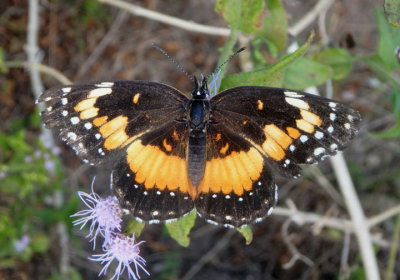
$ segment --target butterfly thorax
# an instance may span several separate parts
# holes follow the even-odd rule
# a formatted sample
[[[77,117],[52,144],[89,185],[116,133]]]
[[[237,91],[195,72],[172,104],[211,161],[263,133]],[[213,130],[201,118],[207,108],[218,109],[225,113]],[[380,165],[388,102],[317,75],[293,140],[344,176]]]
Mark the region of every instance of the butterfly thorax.
[[[195,88],[192,92],[192,98],[189,103],[188,109],[189,131],[189,137],[187,158],[189,178],[194,186],[197,186],[198,182],[203,178],[206,158],[206,137],[207,127],[209,120],[209,104],[207,83],[204,78],[200,84],[195,78]]]

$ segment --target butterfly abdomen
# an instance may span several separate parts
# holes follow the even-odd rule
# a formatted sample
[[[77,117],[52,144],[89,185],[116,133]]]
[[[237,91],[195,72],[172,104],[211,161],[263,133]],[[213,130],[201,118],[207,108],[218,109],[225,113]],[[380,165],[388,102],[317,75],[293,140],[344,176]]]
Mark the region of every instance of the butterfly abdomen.
[[[188,172],[189,178],[195,187],[202,178],[204,174],[206,157],[206,127],[208,119],[209,111],[208,100],[200,99],[195,99],[190,103],[189,108],[189,131],[188,154]]]

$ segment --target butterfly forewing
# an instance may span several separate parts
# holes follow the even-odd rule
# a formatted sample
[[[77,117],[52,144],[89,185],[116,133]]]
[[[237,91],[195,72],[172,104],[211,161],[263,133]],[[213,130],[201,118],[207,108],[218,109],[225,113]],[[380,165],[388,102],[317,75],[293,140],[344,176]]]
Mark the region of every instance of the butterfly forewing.
[[[341,103],[332,100],[301,92],[277,88],[259,87],[238,87],[227,90],[217,95],[211,99],[212,116],[216,122],[224,123],[239,135],[250,142],[267,160],[269,164],[279,171],[281,175],[298,176],[300,169],[299,164],[316,162],[343,149],[347,142],[355,136],[360,120],[360,115],[353,109]]]
[[[42,113],[42,118],[47,128],[57,128],[61,138],[76,151],[77,155],[93,164],[99,164],[110,160],[112,156],[125,149],[127,145],[142,135],[176,118],[182,117],[187,99],[183,94],[171,87],[156,83],[136,81],[118,81],[114,82],[103,82],[95,84],[75,85],[55,88],[45,91],[38,101],[46,103],[46,109]],[[119,160],[120,156],[115,158]]]

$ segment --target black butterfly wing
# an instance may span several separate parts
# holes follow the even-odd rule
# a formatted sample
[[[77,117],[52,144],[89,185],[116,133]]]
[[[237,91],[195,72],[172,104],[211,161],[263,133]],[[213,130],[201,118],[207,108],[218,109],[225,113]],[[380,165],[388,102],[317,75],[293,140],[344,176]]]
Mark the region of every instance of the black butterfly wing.
[[[171,87],[157,83],[142,81],[116,81],[114,82],[103,82],[95,84],[72,85],[53,88],[46,91],[39,97],[38,102],[46,102],[46,108],[42,113],[42,119],[46,127],[58,129],[60,137],[73,148],[80,158],[93,164],[98,164],[108,161],[135,139],[155,128],[161,126],[165,123],[175,119],[183,117],[187,99],[182,93]]]
[[[157,221],[177,218],[193,209],[193,202],[188,198],[192,188],[185,176],[175,176],[180,180],[175,180],[174,176],[178,174],[187,174],[186,158],[187,130],[184,123],[179,122],[185,115],[188,100],[185,95],[173,88],[162,84],[142,81],[117,81],[90,84],[66,86],[55,88],[45,91],[38,101],[46,103],[46,108],[41,114],[46,127],[58,129],[59,134],[76,152],[78,156],[84,160],[96,165],[105,162],[110,162],[115,164],[112,179],[112,187],[121,205],[132,213],[136,218],[147,221]],[[170,169],[172,165],[176,169]]]
[[[277,88],[257,87],[235,87],[220,93],[210,100],[211,121],[207,131],[207,158],[204,176],[197,187],[199,195],[195,202],[197,211],[209,221],[236,227],[260,220],[271,212],[277,200],[277,188],[273,179],[273,169],[277,170],[279,174],[297,177],[301,170],[299,164],[317,162],[327,156],[335,154],[338,150],[343,149],[347,142],[355,136],[360,122],[360,116],[354,109],[335,101],[305,93]]]
[[[328,99],[303,92],[276,88],[250,86],[246,87],[237,87],[222,92],[211,99],[212,118],[217,122],[223,123],[251,143],[267,160],[268,164],[278,170],[280,174],[291,176],[298,176],[300,169],[299,164],[307,163],[308,164],[317,162],[329,155],[334,155],[337,151],[342,150],[351,139],[356,135],[360,121],[360,115],[356,110],[344,104]]]

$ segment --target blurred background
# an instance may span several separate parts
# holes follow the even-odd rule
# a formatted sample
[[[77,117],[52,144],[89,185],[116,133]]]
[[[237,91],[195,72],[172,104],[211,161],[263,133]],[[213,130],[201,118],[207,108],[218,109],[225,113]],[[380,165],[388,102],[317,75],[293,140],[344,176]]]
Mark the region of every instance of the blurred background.
[[[284,69],[275,85],[299,89],[318,89],[320,94],[348,104],[359,110],[363,118],[360,133],[344,152],[346,163],[366,218],[365,225],[369,230],[379,273],[385,279],[400,279],[400,261],[398,249],[400,226],[400,145],[400,112],[399,55],[395,50],[400,44],[400,31],[395,27],[398,17],[379,0],[308,0],[280,0],[250,1],[246,5],[250,7],[256,3],[260,8],[254,12],[242,11],[243,25],[229,11],[235,11],[235,1],[189,1],[167,0],[125,1],[131,4],[187,21],[186,29],[159,21],[160,15],[150,18],[147,12],[140,16],[114,5],[112,0],[43,0],[38,1],[8,0],[0,2],[0,279],[95,279],[103,266],[87,259],[95,253],[87,238],[88,228],[81,230],[72,226],[71,214],[83,209],[76,192],[80,190],[88,192],[94,175],[96,192],[105,196],[110,195],[109,182],[110,166],[92,167],[81,162],[70,148],[42,129],[38,106],[34,102],[41,90],[67,83],[125,79],[155,81],[171,85],[185,92],[192,90],[192,82],[157,50],[150,46],[154,41],[178,61],[189,74],[207,75],[213,71],[222,57],[245,45],[249,49],[228,63],[227,74],[263,69],[283,60],[291,50],[304,44],[312,31],[316,33],[303,60],[297,60]],[[190,233],[190,246],[184,247],[171,238],[163,225],[147,225],[138,239],[147,241],[139,248],[153,279],[367,279],[364,258],[350,214],[347,200],[339,186],[341,173],[334,172],[330,161],[326,160],[317,166],[304,166],[302,178],[289,181],[278,176],[279,194],[278,210],[262,222],[251,226],[253,239],[249,246],[238,231],[208,224],[199,217]],[[197,23],[211,27],[202,33],[192,29],[189,23]],[[110,279],[113,274],[113,268],[99,279]],[[38,15],[37,21],[29,21],[34,14]],[[228,36],[230,27],[235,30],[234,35]],[[129,279],[124,273],[119,279]],[[142,279],[150,278],[141,272]]]

